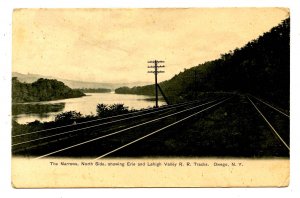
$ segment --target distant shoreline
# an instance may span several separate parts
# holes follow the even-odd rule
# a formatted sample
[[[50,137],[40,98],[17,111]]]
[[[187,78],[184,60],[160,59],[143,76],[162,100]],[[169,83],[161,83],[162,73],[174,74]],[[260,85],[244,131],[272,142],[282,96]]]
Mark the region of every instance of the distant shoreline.
[[[50,102],[62,100],[75,98],[79,98],[87,96],[92,96],[90,95],[82,95],[84,96],[74,97],[62,98],[58,99],[48,100],[35,101],[25,102],[12,102],[12,105],[20,105],[25,104],[23,105],[30,104],[39,104],[45,102]]]

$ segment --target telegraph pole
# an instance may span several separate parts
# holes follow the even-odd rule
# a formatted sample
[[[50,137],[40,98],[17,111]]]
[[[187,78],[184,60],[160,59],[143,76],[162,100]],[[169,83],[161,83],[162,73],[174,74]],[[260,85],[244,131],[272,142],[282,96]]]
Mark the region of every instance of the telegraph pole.
[[[153,61],[148,61],[148,63],[154,63],[154,67],[153,65],[148,66],[148,68],[154,68],[154,71],[148,71],[148,73],[154,73],[155,75],[155,91],[156,99],[156,103],[155,107],[158,108],[158,90],[157,75],[159,73],[163,73],[165,72],[157,69],[159,68],[166,67],[163,65],[158,65],[158,63],[164,63],[164,61],[161,61],[155,60]]]

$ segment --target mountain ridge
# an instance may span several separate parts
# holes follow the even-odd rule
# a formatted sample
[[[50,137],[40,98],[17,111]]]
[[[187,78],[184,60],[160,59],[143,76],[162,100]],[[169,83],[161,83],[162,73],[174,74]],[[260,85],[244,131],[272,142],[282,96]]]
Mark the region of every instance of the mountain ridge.
[[[125,83],[117,83],[97,82],[93,82],[79,81],[66,79],[53,77],[52,76],[48,76],[36,74],[32,74],[28,73],[29,74],[23,74],[19,72],[12,72],[12,77],[17,77],[20,82],[28,83],[32,83],[36,81],[41,78],[48,79],[55,79],[62,82],[69,87],[73,89],[85,89],[83,88],[92,89],[102,88],[111,89],[115,90],[114,89],[124,86],[130,87],[137,86],[141,86],[146,85],[152,83],[146,82],[139,82]]]

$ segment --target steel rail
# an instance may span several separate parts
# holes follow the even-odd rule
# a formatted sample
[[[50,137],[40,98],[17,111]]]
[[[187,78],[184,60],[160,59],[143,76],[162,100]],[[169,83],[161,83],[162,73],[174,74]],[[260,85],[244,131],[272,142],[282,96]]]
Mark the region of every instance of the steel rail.
[[[272,130],[279,139],[290,152],[290,149],[288,145],[286,143],[281,137],[275,129],[266,118],[258,108],[252,101],[247,95],[247,97],[248,99],[259,113],[262,117],[267,123]]]
[[[148,115],[158,113],[162,111],[166,111],[180,107],[185,106],[191,105],[189,104],[181,104],[183,105],[175,106],[174,106],[170,108],[166,109],[162,109],[142,114],[116,120],[108,122],[98,124],[86,127],[76,129],[59,133],[51,135],[38,138],[31,140],[26,141],[13,144],[12,143],[12,147],[15,146],[24,144],[37,141],[40,140],[48,139],[49,138],[58,136],[62,135],[76,132],[81,131],[87,129],[88,129],[105,125],[114,123],[119,122],[126,120],[130,120],[131,119]],[[204,103],[207,104],[214,102],[213,100],[212,102]]]
[[[139,138],[126,144],[115,149],[100,156],[94,159],[95,160],[101,159],[102,158],[108,155],[126,147],[139,141],[146,138],[163,130],[175,125],[188,119],[199,114],[200,113],[220,104],[231,98],[228,98],[224,100],[215,104],[200,111],[188,116],[173,123],[159,129],[146,135]]]
[[[285,116],[289,118],[290,118],[290,116],[278,109],[265,102],[258,98],[252,95],[251,94],[252,97],[266,105],[271,108],[275,110]]]
[[[143,113],[149,111],[157,111],[157,109],[151,108],[152,109],[147,109],[138,111],[125,114],[123,114],[112,116],[109,117],[96,119],[82,122],[75,124],[77,125],[71,124],[65,125],[51,128],[47,129],[40,130],[32,132],[22,134],[14,135],[11,137],[13,138],[38,133],[49,131],[57,129],[64,128],[72,126],[77,126],[88,123],[92,123],[93,122],[106,120],[108,119],[120,117],[134,114]],[[178,106],[191,103],[195,103],[199,101],[193,101],[191,102],[187,102],[178,104],[170,105],[166,105],[162,107],[159,107],[159,109],[163,109],[170,108],[174,106]]]
[[[207,104],[206,102],[205,104],[201,104],[191,108],[187,109],[171,114],[158,118],[145,122],[129,127],[115,132],[111,133],[95,138],[89,140],[64,148],[51,152],[35,158],[33,159],[40,159],[51,155],[63,151],[76,147],[92,142],[107,137],[127,131],[131,129],[139,127],[150,123],[164,119],[187,111],[198,108]],[[211,102],[210,103],[217,101],[215,100]]]

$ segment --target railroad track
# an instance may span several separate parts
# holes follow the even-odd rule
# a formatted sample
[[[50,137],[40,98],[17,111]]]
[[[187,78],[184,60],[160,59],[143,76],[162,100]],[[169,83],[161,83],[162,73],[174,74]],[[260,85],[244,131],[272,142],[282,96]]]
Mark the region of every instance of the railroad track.
[[[107,150],[108,155],[103,157],[143,157],[147,156],[152,157],[248,157],[252,158],[263,157],[289,157],[289,152],[273,133],[270,128],[261,117],[245,95],[237,95],[233,98],[224,104],[189,119],[187,122],[179,123],[172,127],[166,129],[162,132],[159,132],[154,135],[132,143],[135,145],[122,147],[119,151],[111,148],[111,154]]]
[[[127,125],[134,124],[138,119],[142,119],[148,116],[155,116],[162,115],[168,112],[183,108],[189,105],[193,105],[196,101],[175,105],[163,107],[158,109],[151,109],[138,112],[135,112],[122,115],[105,118],[96,119],[74,125],[67,125],[48,129],[25,133],[20,135],[13,136],[12,147],[13,153],[19,153],[24,150],[25,152],[31,149],[46,145],[50,146],[51,143],[57,144],[57,142],[67,139],[74,138],[80,136],[82,138],[86,138],[90,136],[101,134],[116,129],[114,128],[119,128],[123,125]]]
[[[282,110],[269,104],[269,103],[262,100],[252,95],[247,96],[247,97],[249,101],[253,106],[255,108],[259,115],[265,122],[276,137],[280,143],[282,145],[289,151],[290,151],[289,140],[289,118],[290,118],[288,114]]]
[[[147,110],[140,112],[132,113],[94,121],[89,121],[88,123],[94,123],[90,126],[86,126],[87,123],[81,124],[75,130],[73,126],[63,126],[59,128],[48,129],[41,131],[36,131],[13,137],[13,141],[12,150],[14,155],[23,155],[36,156],[37,159],[52,156],[75,156],[78,152],[78,156],[95,156],[100,155],[96,158],[107,156],[110,152],[114,152],[155,134],[186,120],[225,102],[229,98],[221,100],[219,99],[212,100],[202,103],[196,101],[169,106],[153,110]],[[61,132],[60,130],[62,129],[71,129]]]
[[[175,105],[165,106],[158,109],[148,109],[115,116],[104,118],[95,119],[79,123],[74,125],[74,124],[60,126],[37,131],[29,132],[12,136],[13,141],[12,146],[14,147],[28,143],[46,139],[53,137],[57,137],[65,134],[78,133],[87,129],[92,129],[98,127],[120,122],[124,121],[128,121],[132,119],[150,115],[154,115],[160,113],[168,111],[196,103],[196,101],[191,101],[193,102],[189,102]]]
[[[74,125],[69,125],[21,134],[13,136],[12,152],[14,156],[29,156],[38,159],[48,157],[88,157],[96,160],[104,157],[117,156],[150,156],[154,155],[189,156],[215,155],[236,156],[289,156],[289,115],[283,110],[273,106],[266,102],[253,96],[238,96],[226,103],[229,98],[215,99],[207,99],[203,101],[195,101],[173,105],[166,106],[156,109],[149,109],[111,117],[92,120]],[[197,132],[192,135],[189,127],[195,123]],[[176,146],[174,152],[165,143],[172,144],[172,140]],[[207,130],[205,122],[215,122]],[[205,124],[197,126],[197,123],[202,122]],[[223,117],[227,112],[230,117]],[[225,126],[225,132],[221,126]],[[222,106],[222,109],[216,107]]]

